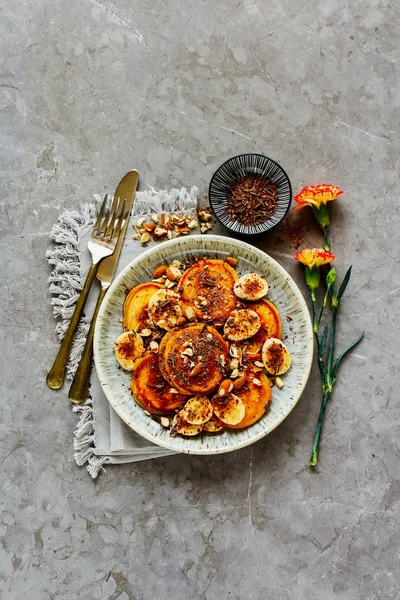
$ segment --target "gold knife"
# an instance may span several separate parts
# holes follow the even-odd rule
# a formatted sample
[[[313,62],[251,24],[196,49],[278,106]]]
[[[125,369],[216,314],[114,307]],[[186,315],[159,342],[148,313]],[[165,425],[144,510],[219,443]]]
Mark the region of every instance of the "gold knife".
[[[130,222],[128,217],[121,233],[117,245],[113,254],[105,259],[101,262],[96,275],[101,284],[101,289],[97,301],[83,352],[68,395],[71,402],[75,404],[81,404],[85,402],[88,396],[89,384],[92,363],[93,343],[93,338],[96,320],[99,309],[103,299],[111,283],[118,264],[119,257],[124,240],[127,228]],[[138,183],[139,173],[135,170],[131,170],[122,178],[115,193],[115,197],[124,198],[126,201],[126,212],[130,215]]]

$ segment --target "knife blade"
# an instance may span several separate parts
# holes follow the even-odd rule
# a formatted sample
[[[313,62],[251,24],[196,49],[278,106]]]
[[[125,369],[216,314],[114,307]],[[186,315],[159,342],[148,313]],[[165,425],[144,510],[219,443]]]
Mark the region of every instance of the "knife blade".
[[[90,375],[91,371],[93,347],[93,338],[96,320],[98,312],[104,297],[113,279],[118,263],[122,247],[130,220],[129,218],[131,211],[138,183],[139,175],[137,170],[131,170],[122,178],[116,190],[114,197],[125,199],[126,203],[126,212],[127,216],[126,221],[123,227],[113,254],[102,261],[97,271],[96,276],[101,285],[101,289],[97,301],[82,356],[69,391],[68,397],[73,404],[81,404],[85,402],[88,396]]]

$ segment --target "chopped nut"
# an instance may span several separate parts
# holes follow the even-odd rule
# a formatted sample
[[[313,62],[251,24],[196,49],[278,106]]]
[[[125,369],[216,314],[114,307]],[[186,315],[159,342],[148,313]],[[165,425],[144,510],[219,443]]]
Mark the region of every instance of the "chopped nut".
[[[160,419],[161,425],[166,428],[169,428],[170,424],[170,419],[168,417],[162,416]]]
[[[231,380],[227,379],[220,384],[218,391],[218,396],[222,397],[227,395],[231,392],[233,388],[233,384]]]
[[[169,327],[175,327],[177,323],[177,318],[173,316],[170,316],[167,322]]]
[[[182,273],[179,268],[174,266],[174,267],[171,266],[166,269],[166,274],[169,280],[173,281],[177,281],[182,275]]]
[[[195,317],[195,313],[191,306],[187,306],[185,310],[187,319],[190,320],[191,320]]]
[[[140,240],[142,244],[146,244],[150,239],[150,233],[148,232],[146,232],[141,235]]]
[[[172,267],[181,268],[183,266],[181,262],[176,259],[174,259],[170,264],[171,269]]]
[[[144,225],[144,229],[150,233],[152,233],[155,229],[155,225],[151,223],[147,223]]]
[[[207,228],[206,224],[201,224],[200,229],[201,233],[203,233],[203,234],[207,232],[208,228]]]
[[[210,333],[209,332],[206,336],[207,339],[211,341],[213,339],[213,335]]]
[[[230,266],[235,267],[238,261],[234,257],[228,256],[226,259],[226,261]]]
[[[160,216],[160,224],[163,228],[165,225],[165,215],[163,212]]]
[[[191,342],[187,341],[183,342],[182,346],[185,348],[189,346],[191,346]]]
[[[209,230],[213,228],[213,223],[211,222],[207,222],[207,229],[209,229]]]
[[[151,330],[146,328],[142,330],[141,330],[138,332],[141,337],[146,337],[150,336],[152,332],[151,331]]]
[[[187,235],[190,231],[191,230],[187,227],[183,227],[179,229],[179,233],[184,234],[182,235]]]
[[[155,239],[159,239],[163,237],[167,236],[168,232],[169,231],[165,229],[160,227],[156,227],[153,233],[154,240]]]
[[[165,287],[169,289],[175,286],[176,284],[176,282],[172,281],[171,280],[167,278],[165,282]]]
[[[153,278],[157,279],[158,278],[165,274],[167,268],[166,265],[160,265],[154,270],[153,274]]]
[[[195,376],[199,374],[201,371],[203,367],[203,363],[197,363],[199,364],[195,365],[190,374],[191,376]]]
[[[170,240],[171,238],[172,240],[173,234],[171,230],[168,230],[167,234],[167,238]]]
[[[186,323],[186,319],[182,316],[178,317],[177,323],[178,325],[182,325]]]
[[[191,347],[187,347],[182,353],[182,354],[192,357],[194,353],[192,348]]]
[[[201,221],[208,221],[213,216],[209,212],[203,209],[202,209],[197,212],[198,216]]]
[[[257,385],[258,386],[262,386],[262,384],[260,380],[256,378],[253,378],[253,384]]]
[[[239,360],[237,359],[232,359],[230,363],[230,370],[233,370],[238,369],[239,365]]]
[[[276,386],[280,389],[284,387],[284,381],[279,377],[275,377],[275,382]]]
[[[159,221],[159,216],[155,214],[151,216],[152,221],[157,224]]]
[[[234,389],[241,389],[244,385],[246,382],[246,374],[244,374],[234,380],[233,385]]]
[[[132,239],[137,240],[141,239],[140,238],[140,234],[134,234],[132,237]]]
[[[170,391],[171,394],[177,394],[179,393],[176,389],[171,387],[169,391]]]
[[[162,320],[159,320],[156,324],[158,327],[163,328],[163,329],[167,327],[167,323],[165,319],[160,319]]]
[[[200,306],[204,306],[204,307],[208,305],[208,301],[206,300],[202,300],[200,304],[202,305]]]
[[[264,366],[264,364],[260,361],[255,361],[254,364],[255,366],[263,368]]]
[[[165,219],[165,227],[167,227],[167,228],[171,226],[172,222],[172,218],[169,214]]]
[[[153,339],[150,343],[150,348],[154,353],[158,352],[159,346],[158,342],[157,342],[154,340]]]
[[[197,227],[198,224],[196,220],[192,219],[194,220],[189,221],[188,226],[189,229],[193,229]]]
[[[159,278],[153,279],[153,281],[158,283],[165,284],[166,278],[165,276]]]
[[[145,217],[140,218],[137,222],[136,225],[137,228],[141,228],[145,222],[146,221]]]
[[[238,377],[239,373],[238,369],[237,368],[233,370],[230,376],[232,377],[230,378],[234,378]]]
[[[236,346],[232,345],[230,347],[230,355],[235,358],[239,356],[238,350]]]
[[[151,416],[151,413],[146,410],[144,410],[144,414],[147,416]]]

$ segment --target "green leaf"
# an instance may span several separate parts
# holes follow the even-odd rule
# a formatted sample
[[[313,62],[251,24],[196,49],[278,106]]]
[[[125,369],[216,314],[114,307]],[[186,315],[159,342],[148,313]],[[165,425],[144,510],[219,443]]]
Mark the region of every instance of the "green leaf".
[[[337,295],[337,303],[339,303],[346,289],[349,282],[351,276],[352,266],[350,266],[346,273],[341,285],[339,291]]]
[[[362,340],[365,332],[362,332],[362,334],[344,350],[338,357],[335,362],[333,370],[333,377],[336,378],[337,373],[339,366],[340,363],[344,356]]]
[[[325,324],[319,348],[319,358],[323,358],[324,355],[327,342],[328,332],[328,323],[325,323]]]

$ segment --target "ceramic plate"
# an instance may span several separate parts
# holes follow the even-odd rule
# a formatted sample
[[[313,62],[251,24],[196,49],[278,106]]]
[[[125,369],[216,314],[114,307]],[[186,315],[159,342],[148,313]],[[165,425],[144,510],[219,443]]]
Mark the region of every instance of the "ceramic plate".
[[[233,451],[249,445],[262,438],[273,430],[286,418],[298,401],[305,387],[312,363],[313,349],[312,327],[308,309],[302,294],[288,273],[272,258],[260,250],[244,242],[220,236],[206,235],[174,239],[155,246],[146,251],[126,267],[113,282],[102,304],[97,320],[94,338],[94,353],[96,369],[104,392],[114,410],[131,428],[151,442],[178,452],[208,455]],[[239,274],[253,271],[266,276],[269,286],[268,298],[277,305],[281,314],[283,337],[292,355],[292,366],[284,376],[284,386],[281,390],[274,386],[270,409],[258,422],[243,430],[227,430],[221,434],[201,434],[193,438],[171,437],[168,432],[144,413],[143,409],[136,404],[130,392],[130,374],[118,369],[113,350],[114,343],[122,332],[120,320],[126,291],[140,283],[151,280],[155,267],[175,259],[182,261],[193,256],[225,259],[229,255],[238,259],[237,270]]]

